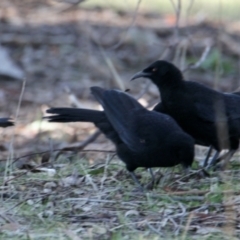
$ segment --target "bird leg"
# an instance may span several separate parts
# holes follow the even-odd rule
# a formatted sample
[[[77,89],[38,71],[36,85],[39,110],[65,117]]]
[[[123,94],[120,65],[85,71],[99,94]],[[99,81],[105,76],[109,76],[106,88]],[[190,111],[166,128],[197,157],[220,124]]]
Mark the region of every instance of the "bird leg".
[[[209,164],[211,165],[209,167],[213,166],[220,162],[222,159],[223,161],[223,162],[220,167],[223,171],[225,169],[231,158],[234,154],[237,151],[235,150],[229,150],[229,151],[218,158],[216,159],[215,160],[213,164]]]
[[[183,166],[183,170],[184,170],[186,176],[194,174],[194,175],[196,174],[200,176],[201,177],[210,177],[210,174],[203,168],[199,170],[195,171],[197,170],[192,170],[191,167],[187,166],[189,167]]]
[[[150,174],[152,179],[152,182],[154,185],[155,181],[155,177],[151,168],[148,168],[148,170]]]
[[[139,181],[136,176],[134,172],[130,171],[129,172],[132,178],[136,185],[140,188],[143,193],[144,191],[144,189]]]
[[[151,168],[148,168],[148,172],[150,173],[152,180],[146,185],[146,189],[151,189],[151,191],[154,187],[155,181],[155,177]]]
[[[208,165],[208,161],[213,149],[213,148],[214,147],[210,146],[207,154],[205,159],[203,167],[206,167]]]
[[[210,163],[207,167],[207,169],[212,166],[219,162],[222,158],[223,156],[224,158],[224,155],[220,157],[219,156],[220,152],[218,151],[216,151],[216,152],[212,159]]]
[[[182,165],[183,169],[183,170],[185,174],[186,175],[190,174],[191,168],[190,166],[186,166]]]
[[[210,177],[210,174],[203,168],[199,170],[201,171],[199,172],[200,174],[200,176],[205,177]]]

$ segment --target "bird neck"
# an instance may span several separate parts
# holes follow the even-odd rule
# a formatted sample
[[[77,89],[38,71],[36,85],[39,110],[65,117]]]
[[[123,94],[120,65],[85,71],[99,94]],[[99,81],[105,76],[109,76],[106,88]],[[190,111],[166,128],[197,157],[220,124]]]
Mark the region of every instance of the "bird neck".
[[[182,74],[180,73],[178,74],[168,73],[156,84],[160,92],[172,92],[174,88],[175,89],[179,89],[180,90],[184,86],[184,82]]]
[[[166,88],[170,89],[173,88],[178,87],[178,88],[182,86],[184,82],[183,77],[183,76],[180,70],[176,68],[172,69],[170,70],[172,71],[169,71],[157,81],[156,82],[157,86],[158,84],[158,88]]]
[[[177,97],[180,93],[180,96],[184,91],[185,81],[184,81],[182,76],[181,73],[178,75],[174,74],[170,73],[172,74],[167,74],[159,81],[157,85],[158,89],[161,94],[161,98],[164,105],[172,104],[172,101],[177,99]]]

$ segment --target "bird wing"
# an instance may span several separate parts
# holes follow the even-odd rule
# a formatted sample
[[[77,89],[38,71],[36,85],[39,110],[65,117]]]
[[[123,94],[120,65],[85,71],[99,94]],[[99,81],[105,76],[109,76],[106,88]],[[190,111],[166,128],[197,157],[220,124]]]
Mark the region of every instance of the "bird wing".
[[[224,93],[221,93],[207,87],[199,83],[188,81],[190,82],[186,82],[187,92],[185,92],[186,98],[186,105],[191,106],[190,109],[191,113],[202,121],[210,123],[216,123],[217,120],[219,122],[226,121],[226,116],[228,119],[227,112],[225,106],[225,97]]]
[[[206,122],[213,123],[217,121],[215,120],[221,121],[225,121],[226,119],[224,113],[223,109],[220,107],[219,109],[216,105],[216,107],[210,104],[205,104],[202,102],[197,102],[193,105],[195,105],[195,115],[203,121]]]
[[[156,105],[155,106],[153,109],[153,111],[159,112],[162,113],[166,113],[167,114],[161,101],[160,103],[159,103]]]
[[[234,93],[228,94],[224,94],[225,96],[225,100],[227,115],[228,119],[233,120],[240,119],[240,96],[238,92]]]
[[[222,93],[218,93],[214,92],[211,94],[204,94],[194,99],[195,113],[198,117],[207,122],[223,122],[231,120],[240,119],[240,96],[236,94]]]
[[[141,139],[139,137],[138,132],[136,129],[136,125],[138,125],[138,117],[135,113],[139,110],[144,109],[142,105],[140,104],[133,98],[126,93],[120,91],[114,90],[105,90],[101,88],[97,87],[92,87],[91,90],[95,97],[103,107],[106,115],[109,120],[121,139],[132,151],[139,152],[143,151],[143,147],[141,143]]]

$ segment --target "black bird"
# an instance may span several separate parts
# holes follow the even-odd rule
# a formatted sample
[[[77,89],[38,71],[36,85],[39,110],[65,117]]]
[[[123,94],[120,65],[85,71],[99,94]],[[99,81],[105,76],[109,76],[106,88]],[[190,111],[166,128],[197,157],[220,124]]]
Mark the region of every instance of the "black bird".
[[[158,103],[153,109],[153,111],[156,111],[162,113],[167,114],[169,113],[165,110],[163,105],[162,102]],[[212,152],[213,148],[213,146],[210,146],[205,159],[204,162],[203,167],[207,167],[208,165],[208,161]],[[212,163],[219,160],[216,159],[219,157],[220,153],[219,151],[216,151],[214,155],[210,164],[210,165],[214,164]],[[195,144],[206,146],[209,146],[203,143],[204,142],[199,142],[199,141],[195,139]],[[207,172],[204,171],[205,175],[208,176]]]
[[[182,130],[170,116],[145,109],[141,104],[128,94],[117,90],[105,90],[99,87],[91,87],[91,92],[97,100],[103,107],[104,111],[84,109],[60,108],[52,108],[47,110],[47,113],[56,114],[51,116],[45,117],[51,122],[91,122],[102,131],[101,132],[115,144],[117,153],[120,159],[124,162],[134,181],[141,186],[134,173],[134,170],[139,167],[151,168],[154,167],[171,167],[180,164],[185,168],[189,168],[193,162],[194,154],[194,140],[187,134],[182,131]],[[154,177],[151,172],[153,183]]]
[[[225,158],[225,164],[228,162],[239,146],[240,128],[240,98],[238,93],[231,94],[229,93],[221,93],[196,82],[189,81],[185,81],[181,72],[178,68],[171,63],[162,60],[158,60],[140,72],[136,73],[132,78],[132,80],[142,77],[150,79],[158,88],[160,92],[162,101],[160,105],[155,106],[155,110],[168,114],[173,117],[183,130],[195,139],[195,143],[206,146],[211,146],[219,152],[223,149],[228,149],[229,151],[223,156],[217,159],[218,153],[211,163],[214,164],[224,158]]]
[[[10,118],[0,118],[0,127],[7,127],[15,125],[14,124]]]
[[[210,156],[213,149],[213,146],[210,146],[210,147],[207,154],[204,164],[204,168],[205,167],[208,165],[208,161]],[[210,165],[213,165],[213,163],[218,161],[218,159],[217,159],[220,153],[221,152],[216,151],[216,152],[212,160],[212,164],[211,162]],[[240,97],[240,92],[238,91],[230,93],[224,93],[227,94],[232,94],[236,95]],[[159,106],[157,107],[156,105],[157,108],[156,110],[158,111],[159,108],[160,113],[162,108],[163,107]],[[157,104],[157,105],[161,105],[161,103]]]

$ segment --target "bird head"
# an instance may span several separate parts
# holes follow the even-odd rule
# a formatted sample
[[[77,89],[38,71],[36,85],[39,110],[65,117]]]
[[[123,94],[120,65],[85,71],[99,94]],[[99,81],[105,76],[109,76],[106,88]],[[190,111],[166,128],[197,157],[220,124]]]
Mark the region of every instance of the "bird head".
[[[160,85],[165,82],[168,81],[174,80],[175,81],[180,80],[178,79],[182,80],[182,75],[180,70],[175,66],[171,63],[163,60],[158,60],[153,63],[141,71],[135,74],[131,79],[132,80],[137,79],[142,77],[145,78],[149,78],[151,81],[157,85]]]

